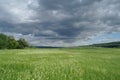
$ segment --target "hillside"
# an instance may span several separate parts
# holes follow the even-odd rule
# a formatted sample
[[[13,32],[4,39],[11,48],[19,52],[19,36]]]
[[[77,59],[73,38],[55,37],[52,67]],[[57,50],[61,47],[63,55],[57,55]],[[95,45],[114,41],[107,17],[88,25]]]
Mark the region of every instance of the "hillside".
[[[120,47],[120,41],[116,42],[113,42],[107,43],[95,44],[89,46],[98,47],[105,47],[112,48],[116,48]]]

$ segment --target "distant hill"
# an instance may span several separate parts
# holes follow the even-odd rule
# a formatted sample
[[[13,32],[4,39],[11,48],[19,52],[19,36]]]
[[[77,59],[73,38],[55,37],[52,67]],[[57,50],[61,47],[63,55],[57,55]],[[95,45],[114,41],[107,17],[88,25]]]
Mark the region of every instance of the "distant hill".
[[[120,41],[116,41],[118,42],[114,42],[104,43],[95,44],[84,46],[78,46],[72,47],[68,47],[67,48],[71,48],[84,47],[99,47],[112,48],[120,48]],[[39,48],[66,48],[66,47],[60,47],[48,46],[34,46],[32,47]]]
[[[47,46],[33,46],[36,48],[62,48],[64,47],[59,47]]]
[[[113,48],[120,48],[120,41],[116,42],[104,43],[97,44],[89,45],[95,47],[100,47]]]

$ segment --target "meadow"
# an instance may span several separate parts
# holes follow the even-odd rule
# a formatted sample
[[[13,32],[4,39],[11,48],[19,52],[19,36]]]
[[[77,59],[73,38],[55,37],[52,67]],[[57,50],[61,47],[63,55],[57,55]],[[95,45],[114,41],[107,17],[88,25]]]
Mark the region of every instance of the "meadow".
[[[0,80],[120,80],[120,49],[118,48],[114,49],[116,48],[59,48],[55,49],[24,49],[4,50],[0,50]]]

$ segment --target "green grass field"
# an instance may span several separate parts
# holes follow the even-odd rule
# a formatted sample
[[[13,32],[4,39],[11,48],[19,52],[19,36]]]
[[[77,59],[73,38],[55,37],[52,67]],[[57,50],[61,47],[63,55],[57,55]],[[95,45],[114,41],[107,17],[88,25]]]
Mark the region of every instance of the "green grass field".
[[[63,49],[33,49],[15,50],[0,50],[0,80],[120,80],[120,49],[116,49],[98,48],[65,48]]]

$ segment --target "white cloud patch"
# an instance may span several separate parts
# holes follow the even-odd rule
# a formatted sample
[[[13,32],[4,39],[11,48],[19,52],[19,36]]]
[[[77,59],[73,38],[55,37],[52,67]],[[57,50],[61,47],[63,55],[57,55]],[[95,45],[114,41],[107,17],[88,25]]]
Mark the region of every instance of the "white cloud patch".
[[[0,1],[1,6],[0,7],[2,8],[3,12],[8,13],[5,15],[2,15],[3,16],[2,19],[5,17],[6,17],[6,15],[9,16],[11,17],[9,18],[9,17],[7,19],[10,18],[8,19],[11,20],[8,22],[12,21],[14,23],[23,23],[30,22],[34,22],[33,18],[36,16],[36,12],[32,9],[31,10],[30,6],[35,7],[37,7],[37,3],[35,1],[29,0],[19,0],[21,1],[13,0],[3,0],[5,1]]]

